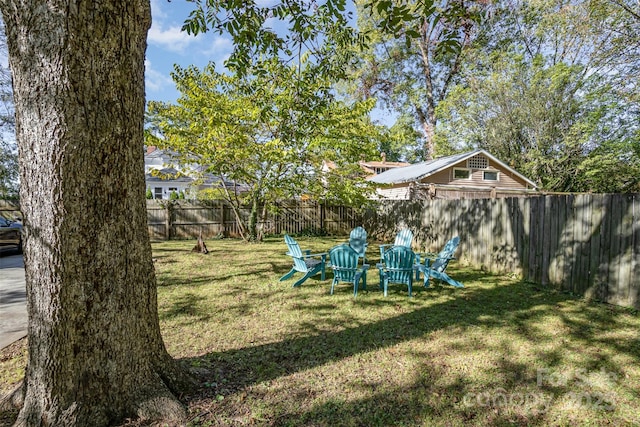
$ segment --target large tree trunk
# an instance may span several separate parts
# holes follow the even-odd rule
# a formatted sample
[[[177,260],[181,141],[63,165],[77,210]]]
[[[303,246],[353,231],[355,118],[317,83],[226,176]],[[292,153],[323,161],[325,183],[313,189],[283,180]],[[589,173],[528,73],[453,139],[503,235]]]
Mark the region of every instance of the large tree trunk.
[[[0,0],[0,5],[6,25],[11,67],[13,72],[21,178],[21,204],[25,221],[25,258],[29,320],[29,357],[23,390],[25,394],[17,425],[109,425],[131,416],[180,420],[186,413],[171,392],[184,384],[183,372],[166,351],[159,330],[155,277],[146,225],[143,155],[144,59],[147,31],[150,25],[149,0],[57,0],[42,1]]]

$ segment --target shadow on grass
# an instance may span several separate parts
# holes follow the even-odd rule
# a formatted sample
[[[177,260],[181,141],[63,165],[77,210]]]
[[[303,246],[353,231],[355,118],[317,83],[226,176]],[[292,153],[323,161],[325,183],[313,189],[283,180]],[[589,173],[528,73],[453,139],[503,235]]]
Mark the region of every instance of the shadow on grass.
[[[166,320],[183,316],[192,316],[191,321],[204,321],[209,320],[211,316],[202,312],[198,307],[199,304],[206,300],[206,298],[192,293],[185,293],[185,294],[172,298],[171,302],[168,308],[162,310],[159,315],[162,320]]]
[[[448,300],[426,307],[417,305],[414,310],[387,319],[330,332],[325,331],[328,326],[342,327],[348,323],[326,317],[320,326],[316,323],[301,323],[298,328],[308,335],[263,345],[249,346],[236,350],[215,352],[184,360],[187,364],[207,368],[201,379],[202,384],[217,384],[199,389],[197,399],[207,396],[229,395],[255,385],[331,363],[357,355],[391,347],[451,327],[459,328],[463,334],[467,328],[508,326],[534,345],[540,340],[537,331],[531,329],[530,324],[543,321],[546,316],[556,315],[560,305],[577,299],[567,294],[551,292],[532,284],[490,285],[497,279],[480,272],[456,271],[455,279],[470,283],[488,283],[482,288],[467,288],[460,290],[437,284],[420,292],[424,298],[445,296]],[[425,355],[425,371],[417,372],[414,385],[402,389],[377,391],[382,384],[370,385],[372,397],[354,402],[347,396],[324,402],[304,411],[297,411],[284,404],[281,410],[272,408],[269,412],[280,415],[268,424],[275,425],[423,425],[431,420],[450,420],[454,424],[468,422],[489,422],[494,425],[545,425],[544,414],[539,407],[525,416],[522,412],[495,411],[495,407],[463,404],[462,399],[478,386],[460,374],[444,388],[441,384],[434,390],[433,384],[441,374],[437,361],[429,360],[429,355]],[[567,327],[588,345],[606,346],[636,358],[640,356],[639,343],[594,337],[616,317],[603,316],[601,306],[597,306],[587,325],[581,325],[583,321],[561,316]],[[508,356],[514,350],[508,341],[500,351],[507,356],[498,365],[500,371],[528,385],[536,386],[536,377],[531,378],[532,366],[512,362]],[[567,362],[561,354],[539,350],[539,363],[550,369]],[[604,354],[591,365],[580,367],[589,370],[605,368],[620,375],[620,367]],[[355,299],[352,304],[374,309],[399,303],[390,299]],[[294,307],[301,310],[330,311],[336,306],[330,303],[312,306],[294,302]],[[569,385],[551,390],[558,396],[571,392]],[[412,302],[408,300],[398,309],[411,310]],[[257,390],[251,389],[255,399]],[[219,408],[224,412],[224,403]],[[536,389],[540,393],[548,390]]]

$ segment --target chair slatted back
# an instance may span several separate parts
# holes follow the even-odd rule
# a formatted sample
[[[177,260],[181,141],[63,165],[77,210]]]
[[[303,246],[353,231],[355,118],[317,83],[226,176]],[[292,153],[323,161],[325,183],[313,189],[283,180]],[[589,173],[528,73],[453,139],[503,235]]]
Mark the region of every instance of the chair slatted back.
[[[411,248],[413,237],[413,233],[410,229],[406,228],[399,231],[396,236],[394,243],[395,246],[403,246],[409,248]]]
[[[358,226],[351,231],[349,241],[349,246],[356,251],[359,257],[364,257],[366,251],[367,245],[367,234],[366,230],[362,227]]]
[[[285,235],[284,238],[286,245],[287,243],[288,251],[287,255],[289,255],[293,258],[295,270],[301,272],[308,272],[308,266],[303,257],[303,253],[299,245],[295,239],[288,235]]]
[[[439,272],[444,272],[449,262],[453,257],[456,250],[459,244],[460,240],[458,236],[456,236],[448,241],[443,249],[437,256],[430,268]]]
[[[411,283],[414,270],[415,254],[411,249],[405,246],[393,246],[384,253],[384,264],[389,282],[396,283],[407,284]]]
[[[359,255],[353,248],[346,244],[342,244],[337,246],[336,246],[330,250],[329,254],[331,265],[335,276],[338,280],[350,282],[354,281],[355,276],[358,271],[358,263]]]

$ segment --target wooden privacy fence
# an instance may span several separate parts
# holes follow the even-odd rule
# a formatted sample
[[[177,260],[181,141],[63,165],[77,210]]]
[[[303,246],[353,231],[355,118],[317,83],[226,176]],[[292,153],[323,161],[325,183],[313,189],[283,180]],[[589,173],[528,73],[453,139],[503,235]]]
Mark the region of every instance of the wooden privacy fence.
[[[414,230],[416,250],[439,251],[449,238],[459,234],[461,239],[459,255],[462,262],[492,272],[517,274],[525,280],[554,287],[617,305],[640,308],[638,296],[640,287],[640,194],[624,195],[620,194],[604,195],[578,194],[572,195],[551,195],[526,198],[443,200],[405,202],[381,202],[377,209],[367,212],[364,222],[369,234],[383,241],[390,241],[398,228],[406,226]]]
[[[231,207],[223,201],[211,201],[207,205],[182,201],[170,203],[165,201],[148,200],[147,205],[149,236],[154,240],[193,238],[202,233],[203,238],[211,238],[219,236],[236,237],[240,235],[239,228]],[[345,234],[361,223],[362,216],[357,213],[355,209],[347,207],[327,205],[309,201],[299,202],[294,201],[275,205],[265,222],[261,223],[265,232],[278,234],[285,233],[317,232],[321,230],[331,234]],[[240,212],[245,220],[248,218],[250,211],[248,207]]]
[[[409,201],[382,201],[361,217],[354,209],[308,202],[293,202],[280,205],[263,225],[267,233],[296,233],[322,230],[334,234],[346,234],[357,225],[364,224],[372,241],[391,242],[399,228],[406,226],[414,231],[414,250],[438,252],[451,237],[458,235],[462,241],[457,253],[462,263],[497,273],[514,273],[525,280],[554,287],[617,305],[640,308],[640,194],[621,195],[617,194],[605,195],[577,194],[573,195],[551,195],[522,198]],[[147,203],[149,233],[152,239],[161,240],[169,238],[196,238],[201,231],[204,238],[238,235],[238,228],[230,207],[220,200],[205,206],[183,202],[167,206],[153,200]],[[0,203],[0,210],[13,216],[20,216],[16,203]]]

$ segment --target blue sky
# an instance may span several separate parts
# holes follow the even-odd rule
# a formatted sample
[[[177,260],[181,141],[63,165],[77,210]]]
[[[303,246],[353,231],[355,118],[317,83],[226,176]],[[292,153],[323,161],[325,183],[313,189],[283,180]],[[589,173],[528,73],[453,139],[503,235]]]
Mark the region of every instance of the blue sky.
[[[224,60],[231,54],[233,47],[231,39],[225,35],[220,35],[214,32],[201,33],[196,37],[181,31],[182,25],[194,8],[194,4],[183,0],[151,0],[152,16],[152,25],[149,31],[145,65],[146,95],[147,101],[153,100],[171,102],[175,102],[179,95],[170,76],[175,64],[185,67],[192,65],[202,68],[211,61],[215,62],[217,67],[222,67]],[[372,118],[388,125],[392,125],[395,120],[395,115],[375,109],[372,113]],[[277,0],[258,0],[257,4],[266,5],[274,4]]]
[[[185,67],[191,65],[195,65],[201,68],[211,61],[221,66],[232,50],[232,43],[229,37],[211,32],[200,34],[196,37],[181,31],[182,25],[194,7],[194,3],[189,3],[184,0],[151,0],[152,16],[152,25],[149,31],[145,65],[146,95],[147,101],[154,100],[174,102],[179,95],[170,76],[175,64]]]

